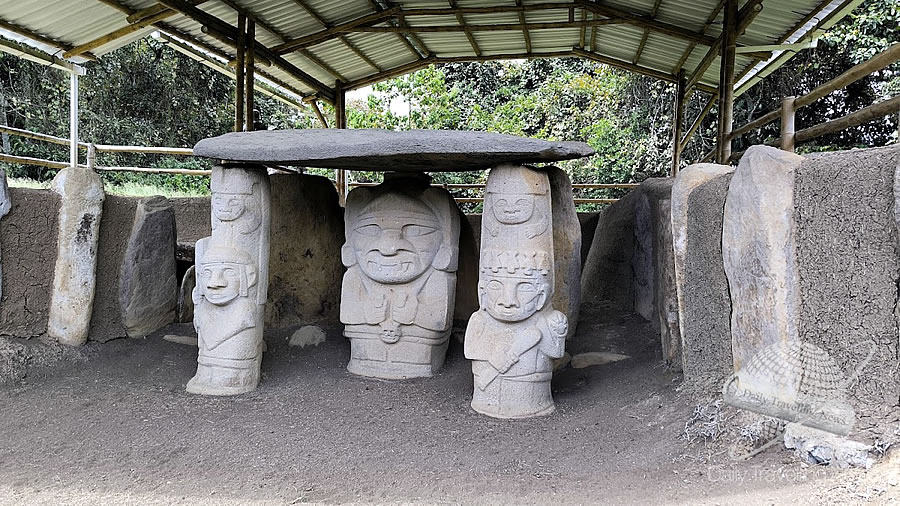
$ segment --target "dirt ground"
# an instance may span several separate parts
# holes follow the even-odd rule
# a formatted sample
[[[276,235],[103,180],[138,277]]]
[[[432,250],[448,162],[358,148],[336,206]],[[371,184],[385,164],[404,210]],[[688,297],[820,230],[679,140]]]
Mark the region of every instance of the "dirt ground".
[[[294,504],[308,502],[340,503],[683,504],[747,504],[900,503],[900,459],[880,463],[867,472],[807,465],[778,444],[746,462],[729,459],[723,442],[688,442],[681,436],[697,402],[679,389],[680,377],[663,370],[652,329],[638,317],[603,308],[585,313],[570,351],[611,351],[632,356],[627,360],[581,369],[564,368],[553,378],[557,412],[546,418],[506,422],[477,415],[469,407],[473,376],[459,344],[453,342],[444,371],[435,378],[398,382],[366,380],[345,371],[349,348],[338,327],[327,328],[328,340],[317,347],[301,349],[286,346],[287,332],[270,333],[260,389],[234,398],[206,398],[186,394],[183,387],[195,370],[196,348],[161,340],[163,333],[190,334],[190,326],[172,326],[144,340],[119,340],[100,345],[85,360],[32,371],[18,385],[0,387],[0,504]]]

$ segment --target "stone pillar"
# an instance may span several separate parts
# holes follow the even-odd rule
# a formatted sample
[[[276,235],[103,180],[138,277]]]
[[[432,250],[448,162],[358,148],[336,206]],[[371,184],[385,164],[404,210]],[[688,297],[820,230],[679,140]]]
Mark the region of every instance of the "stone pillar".
[[[187,392],[206,395],[236,395],[254,390],[258,384],[263,347],[264,310],[267,296],[270,217],[270,189],[266,168],[258,166],[235,165],[214,167],[211,178],[212,202],[212,236],[197,241],[195,262],[196,284],[193,294],[195,307],[194,322],[199,338],[198,372],[187,384]]]
[[[57,258],[55,267],[47,331],[48,335],[63,344],[79,346],[86,342],[93,307],[96,281],[97,248],[99,237],[99,227],[105,195],[101,179],[93,170],[72,167],[61,170],[53,180],[51,189],[60,196],[61,203],[58,216]]]
[[[546,173],[525,167],[502,165],[491,170],[487,184],[483,217],[479,285],[480,309],[471,316],[466,332],[465,356],[473,361],[474,389],[472,408],[479,413],[498,418],[523,418],[551,414],[555,408],[551,394],[552,359],[563,357],[568,326],[566,315],[552,308],[554,284],[554,248],[549,180]]]
[[[575,206],[571,181],[564,171],[554,166],[549,166],[541,169],[547,172],[550,186],[554,251],[555,277],[554,292],[550,305],[567,315],[569,324],[567,339],[573,336],[576,330],[580,313],[581,295],[581,278],[582,268],[581,257],[582,233]]]
[[[347,370],[356,375],[388,379],[399,379],[433,376],[444,363],[453,319],[460,226],[460,215],[452,196],[444,189],[430,187],[430,178],[422,174],[388,174],[384,183],[374,188],[359,187],[350,192],[346,203],[345,222],[346,242],[342,248],[342,260],[347,269],[342,282],[340,320],[345,325],[344,334],[351,342],[351,355]]]

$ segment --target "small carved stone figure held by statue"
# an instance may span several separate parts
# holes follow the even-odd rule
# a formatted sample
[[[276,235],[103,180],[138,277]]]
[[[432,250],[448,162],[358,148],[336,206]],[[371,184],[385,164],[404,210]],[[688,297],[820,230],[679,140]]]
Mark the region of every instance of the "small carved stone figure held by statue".
[[[478,289],[480,309],[470,317],[465,336],[465,356],[473,361],[474,389],[472,408],[480,413],[499,418],[522,418],[551,414],[555,408],[551,393],[552,359],[563,356],[568,325],[566,315],[552,308],[550,302],[553,292],[553,240],[549,185],[546,173],[524,167],[501,166],[492,169],[487,182]]]
[[[444,189],[430,187],[430,178],[421,174],[388,174],[384,183],[374,188],[360,187],[350,192],[346,206],[345,220],[346,242],[342,249],[343,264],[348,268],[343,279],[340,318],[345,327],[344,333],[351,341],[351,355],[347,370],[358,375],[388,379],[398,379],[433,376],[443,365],[451,329],[455,296],[459,233],[459,211],[451,195]]]

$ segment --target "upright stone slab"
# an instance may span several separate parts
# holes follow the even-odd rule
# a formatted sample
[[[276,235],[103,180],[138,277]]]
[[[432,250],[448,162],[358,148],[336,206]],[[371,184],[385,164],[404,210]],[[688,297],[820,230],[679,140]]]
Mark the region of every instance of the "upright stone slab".
[[[679,323],[679,314],[677,290],[675,276],[675,259],[671,222],[671,199],[665,199],[658,202],[657,217],[655,222],[654,243],[654,250],[656,254],[656,296],[657,304],[656,308],[664,362],[673,370],[678,371],[682,370],[682,347]]]
[[[633,279],[634,291],[634,312],[649,321],[653,321],[655,296],[655,273],[653,239],[653,218],[650,200],[645,192],[641,191],[635,207],[634,226],[634,248],[632,252]]]
[[[197,241],[195,270],[197,278],[193,297],[195,305],[194,324],[198,332],[199,349],[197,374],[187,383],[187,392],[208,395],[236,395],[254,390],[258,384],[263,348],[263,328],[267,295],[270,217],[270,193],[268,176],[265,167],[243,166],[214,166],[211,178],[212,202],[212,236]]]
[[[175,215],[171,204],[165,197],[156,196],[141,199],[138,203],[130,236],[119,276],[119,304],[126,332],[129,337],[143,337],[164,326],[175,321],[178,285],[175,256],[176,234]]]
[[[57,254],[48,322],[48,335],[63,344],[76,346],[83,345],[87,339],[95,293],[98,233],[105,195],[100,177],[93,170],[78,168],[69,168],[59,171],[50,188],[62,197],[58,220]]]
[[[731,308],[727,282],[722,259],[722,226],[725,200],[731,175],[730,171],[696,186],[688,195],[682,207],[678,208],[680,219],[676,219],[675,192],[673,187],[672,203],[673,235],[681,229],[681,264],[676,263],[676,274],[680,274],[678,290],[681,301],[679,308],[679,323],[682,340],[682,365],[685,381],[694,384],[718,388],[726,377],[733,372],[731,347],[730,318]],[[675,228],[674,223],[683,219],[683,229]],[[679,254],[677,241],[675,252]]]
[[[641,196],[640,192],[632,191],[616,202],[606,207],[600,214],[589,251],[585,260],[581,277],[582,301],[591,302],[600,300],[612,302],[625,311],[633,311],[635,297],[633,257],[634,239],[634,219],[637,202]]]
[[[399,379],[433,376],[443,364],[449,340],[453,317],[460,224],[458,209],[451,195],[444,189],[430,187],[430,179],[425,174],[404,176],[387,173],[385,183],[373,188],[359,187],[350,192],[346,205],[346,242],[342,249],[342,258],[347,270],[344,276],[341,294],[341,322],[345,325],[344,334],[351,340],[351,355],[347,370],[356,375],[388,379]]]
[[[731,296],[731,332],[734,369],[739,370],[759,351],[775,342],[792,342],[798,339],[799,310],[800,300],[793,198],[795,171],[803,160],[801,156],[768,146],[752,146],[744,154],[730,182],[725,205],[722,238],[723,259]]]
[[[551,394],[552,360],[563,356],[568,325],[566,315],[552,308],[554,265],[553,222],[549,183],[546,173],[525,167],[502,165],[491,170],[487,184],[483,217],[479,287],[480,309],[471,316],[466,332],[465,356],[472,361],[474,384],[472,408],[479,413],[498,418],[523,418],[551,414],[555,408]]]
[[[553,166],[541,169],[547,172],[550,186],[552,216],[554,259],[554,292],[550,305],[569,317],[567,339],[575,333],[579,319],[581,300],[581,252],[582,240],[581,227],[575,207],[571,182],[565,171]]]

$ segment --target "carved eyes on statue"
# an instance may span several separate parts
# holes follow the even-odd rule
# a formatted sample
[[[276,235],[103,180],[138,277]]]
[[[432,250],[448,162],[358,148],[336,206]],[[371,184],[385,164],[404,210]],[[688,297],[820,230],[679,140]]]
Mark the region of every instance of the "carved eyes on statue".
[[[529,283],[520,283],[517,287],[518,296],[524,301],[529,301],[535,297],[537,293],[537,288],[533,284]]]
[[[356,228],[355,231],[361,235],[368,237],[377,237],[381,234],[381,229],[377,224],[373,224],[361,226]]]
[[[435,232],[437,230],[435,228],[421,225],[405,225],[403,228],[403,233],[404,237],[418,237],[427,235]]]
[[[503,289],[503,284],[500,282],[496,280],[492,280],[487,284],[487,289],[491,291],[499,291]]]

